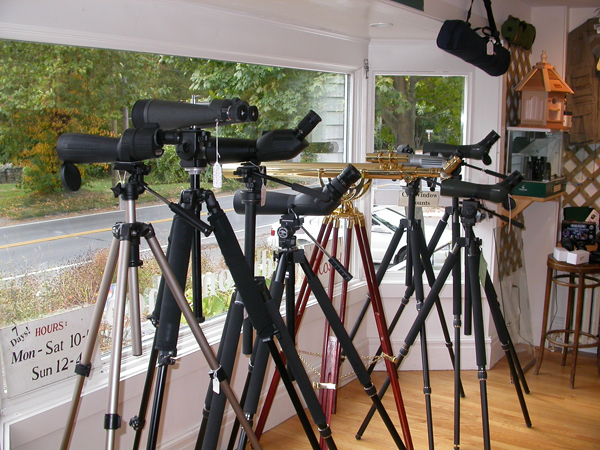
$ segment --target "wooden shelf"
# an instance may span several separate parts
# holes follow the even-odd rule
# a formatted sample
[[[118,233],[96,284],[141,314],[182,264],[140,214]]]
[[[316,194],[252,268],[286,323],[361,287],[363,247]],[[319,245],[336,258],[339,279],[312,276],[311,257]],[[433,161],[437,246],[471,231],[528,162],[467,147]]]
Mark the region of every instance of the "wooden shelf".
[[[548,197],[540,198],[541,197],[519,196],[513,195],[512,197],[516,203],[516,207],[510,211],[507,210],[501,207],[502,214],[512,219],[525,210],[530,205],[535,202],[544,202],[553,201],[558,199],[566,193],[564,191]],[[502,222],[502,226],[506,225],[506,222]]]

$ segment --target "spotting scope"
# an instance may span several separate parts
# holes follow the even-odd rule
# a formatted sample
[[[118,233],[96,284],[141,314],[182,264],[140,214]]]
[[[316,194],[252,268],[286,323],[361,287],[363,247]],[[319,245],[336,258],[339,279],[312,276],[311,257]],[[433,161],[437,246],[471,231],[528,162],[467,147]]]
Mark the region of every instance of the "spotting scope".
[[[74,133],[62,134],[57,141],[57,155],[62,162],[75,164],[82,163],[138,162],[163,156],[163,145],[176,145],[178,157],[184,160],[196,160],[198,167],[204,167],[208,164],[213,165],[217,160],[221,163],[244,162],[250,161],[258,164],[262,162],[287,160],[296,157],[309,143],[304,139],[322,119],[314,111],[310,111],[294,129],[281,129],[269,131],[258,139],[214,138],[208,133],[201,129],[173,130],[165,130],[147,125],[142,128],[132,128],[125,130],[121,138],[116,138]]]
[[[486,165],[490,165],[492,161],[489,155],[489,152],[492,146],[500,137],[493,129],[485,138],[478,143],[467,145],[457,145],[435,142],[428,142],[423,144],[423,154],[438,155],[449,157],[455,155],[461,158],[468,158],[480,160]]]
[[[268,191],[266,194],[264,205],[258,206],[256,211],[258,215],[283,215],[293,210],[296,215],[303,216],[311,215],[314,216],[325,216],[330,214],[340,205],[342,196],[346,193],[353,184],[361,178],[361,172],[352,165],[348,165],[342,172],[325,185],[322,189],[314,188],[316,195],[311,195],[307,193],[293,194],[287,194]],[[245,207],[242,201],[242,191],[237,191],[234,197],[233,203],[236,213],[241,214],[245,214]],[[320,198],[329,198],[325,201]]]

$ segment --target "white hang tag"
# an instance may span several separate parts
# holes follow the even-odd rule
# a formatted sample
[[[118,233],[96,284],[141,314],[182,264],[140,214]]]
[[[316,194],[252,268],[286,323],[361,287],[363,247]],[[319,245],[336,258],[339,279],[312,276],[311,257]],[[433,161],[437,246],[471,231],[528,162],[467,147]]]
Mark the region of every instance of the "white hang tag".
[[[265,206],[266,200],[266,194],[267,192],[266,185],[263,183],[261,187],[260,200],[260,205],[261,207]]]
[[[213,188],[222,188],[222,168],[219,162],[219,122],[217,119],[216,124],[216,138],[215,142],[216,158],[215,163],[213,166]]]
[[[222,186],[222,167],[217,161],[213,167],[213,187],[216,188],[221,188]]]
[[[482,286],[485,287],[488,271],[488,266],[486,261],[483,255],[483,253],[480,253],[479,274],[479,278]]]
[[[220,383],[219,381],[216,373],[213,373],[212,376],[212,389],[215,394],[219,395],[220,393]]]
[[[492,39],[489,39],[487,45],[487,55],[493,55],[495,54],[494,47],[494,43]]]

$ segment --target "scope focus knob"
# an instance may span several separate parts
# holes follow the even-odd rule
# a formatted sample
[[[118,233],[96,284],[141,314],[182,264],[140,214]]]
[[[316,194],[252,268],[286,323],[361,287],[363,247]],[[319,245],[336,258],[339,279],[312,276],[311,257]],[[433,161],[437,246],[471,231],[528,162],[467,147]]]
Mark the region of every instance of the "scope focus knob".
[[[282,239],[286,239],[291,235],[290,231],[292,231],[290,229],[284,226],[282,226],[278,228],[277,232],[277,236]]]

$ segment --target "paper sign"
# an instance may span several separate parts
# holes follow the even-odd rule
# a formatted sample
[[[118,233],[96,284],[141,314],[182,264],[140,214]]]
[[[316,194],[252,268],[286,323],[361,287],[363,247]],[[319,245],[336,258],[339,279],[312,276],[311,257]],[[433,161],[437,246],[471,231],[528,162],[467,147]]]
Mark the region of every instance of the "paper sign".
[[[421,191],[416,197],[415,202],[415,206],[420,207],[437,207],[439,204],[439,191]],[[409,197],[404,190],[400,194],[398,202],[398,206],[408,206]]]
[[[12,397],[76,375],[74,371],[76,365],[79,361],[88,337],[88,331],[94,307],[93,305],[86,307],[27,323],[9,327],[0,330],[0,338],[8,397]],[[95,352],[96,358],[99,362],[99,352],[97,346]]]

